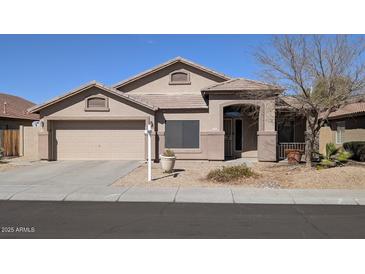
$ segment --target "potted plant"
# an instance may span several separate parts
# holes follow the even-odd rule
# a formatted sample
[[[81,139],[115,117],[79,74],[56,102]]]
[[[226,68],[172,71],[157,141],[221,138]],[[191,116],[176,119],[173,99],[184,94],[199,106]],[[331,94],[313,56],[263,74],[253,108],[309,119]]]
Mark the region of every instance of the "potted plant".
[[[162,155],[160,155],[161,163],[162,170],[167,173],[171,173],[173,170],[175,163],[176,158],[175,155],[174,151],[169,149],[166,149]]]
[[[288,163],[291,164],[296,164],[300,163],[303,152],[303,150],[295,149],[286,149],[285,152],[286,156],[287,154]]]

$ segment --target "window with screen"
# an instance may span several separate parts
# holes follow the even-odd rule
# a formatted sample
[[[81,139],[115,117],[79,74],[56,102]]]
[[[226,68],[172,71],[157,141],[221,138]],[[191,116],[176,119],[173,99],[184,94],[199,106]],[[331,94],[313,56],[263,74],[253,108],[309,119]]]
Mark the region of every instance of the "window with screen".
[[[199,120],[167,120],[165,128],[165,148],[190,149],[195,149],[199,148],[199,131],[200,133],[199,126]]]

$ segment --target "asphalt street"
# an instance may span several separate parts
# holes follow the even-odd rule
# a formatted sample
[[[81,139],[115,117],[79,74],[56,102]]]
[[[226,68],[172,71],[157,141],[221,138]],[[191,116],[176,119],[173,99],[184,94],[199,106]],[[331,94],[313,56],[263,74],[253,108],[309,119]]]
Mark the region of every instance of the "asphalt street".
[[[339,205],[297,205],[231,204],[174,203],[88,202],[46,202],[24,201],[0,201],[0,238],[145,238],[288,238],[365,238],[365,206]]]

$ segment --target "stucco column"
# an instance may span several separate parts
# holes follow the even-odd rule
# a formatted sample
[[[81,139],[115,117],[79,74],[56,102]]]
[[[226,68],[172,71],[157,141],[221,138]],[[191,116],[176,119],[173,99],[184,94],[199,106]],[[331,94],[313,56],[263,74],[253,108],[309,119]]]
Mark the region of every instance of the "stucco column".
[[[206,156],[208,160],[224,160],[224,135],[225,135],[224,131],[213,131],[209,132],[202,132],[201,134],[201,138],[202,142],[204,145],[204,149],[206,152]]]
[[[38,147],[39,159],[44,160],[50,160],[49,145],[49,135],[50,137],[49,130],[49,124],[48,126],[49,121],[45,120],[41,120],[42,124],[43,122],[43,126],[40,130],[38,134]]]
[[[259,122],[258,141],[258,161],[277,161],[276,153],[277,149],[277,133],[275,130],[275,101],[273,100],[262,101],[260,108]]]

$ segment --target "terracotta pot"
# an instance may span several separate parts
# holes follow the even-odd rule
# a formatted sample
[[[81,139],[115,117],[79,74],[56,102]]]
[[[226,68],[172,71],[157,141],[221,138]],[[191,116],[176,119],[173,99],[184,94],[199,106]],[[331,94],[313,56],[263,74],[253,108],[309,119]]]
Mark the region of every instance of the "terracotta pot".
[[[173,170],[175,163],[176,158],[175,156],[169,157],[161,155],[160,158],[161,166],[163,171],[167,173],[171,173]]]
[[[289,149],[284,152],[287,154],[288,163],[291,164],[296,164],[300,163],[303,152],[304,151],[293,149]]]

